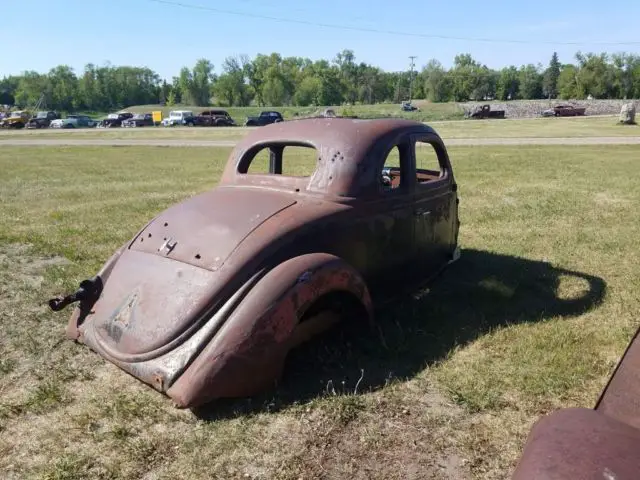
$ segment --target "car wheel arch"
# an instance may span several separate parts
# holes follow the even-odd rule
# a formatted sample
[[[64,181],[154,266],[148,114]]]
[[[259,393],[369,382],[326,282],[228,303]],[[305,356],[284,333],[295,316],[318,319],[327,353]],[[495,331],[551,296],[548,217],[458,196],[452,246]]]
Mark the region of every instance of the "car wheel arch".
[[[213,339],[204,347],[201,353],[166,392],[182,408],[192,408],[218,398],[251,396],[274,385],[281,377],[287,355],[298,344],[307,339],[310,316],[332,302],[348,299],[352,306],[357,300],[359,313],[366,312],[369,323],[373,325],[373,309],[369,292],[360,274],[343,259],[327,253],[313,253],[297,256],[278,264],[264,274],[244,297]],[[302,332],[296,328],[303,324]]]

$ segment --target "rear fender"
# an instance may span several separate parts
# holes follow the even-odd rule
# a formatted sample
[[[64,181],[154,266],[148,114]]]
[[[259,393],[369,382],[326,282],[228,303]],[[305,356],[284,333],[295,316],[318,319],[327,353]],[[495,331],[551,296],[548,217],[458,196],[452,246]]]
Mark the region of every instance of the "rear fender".
[[[357,299],[367,312],[369,321],[373,320],[372,302],[366,284],[357,271],[338,257],[323,253],[313,253],[299,256],[284,262],[271,270],[256,284],[202,352],[166,392],[180,408],[193,408],[218,398],[241,397],[253,395],[273,386],[281,375],[287,353],[293,347],[292,336],[299,321],[313,303],[330,292],[347,292]]]

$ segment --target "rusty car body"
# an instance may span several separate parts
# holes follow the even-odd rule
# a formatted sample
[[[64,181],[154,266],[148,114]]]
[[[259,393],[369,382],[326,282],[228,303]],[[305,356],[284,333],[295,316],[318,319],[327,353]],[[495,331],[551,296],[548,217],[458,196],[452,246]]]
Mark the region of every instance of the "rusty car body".
[[[492,110],[490,104],[486,104],[481,106],[478,106],[466,113],[467,118],[476,119],[505,119],[505,110]]]
[[[86,345],[127,372],[172,398],[178,407],[195,407],[218,398],[250,396],[276,385],[289,350],[341,320],[353,321],[360,316],[370,326],[373,321],[373,306],[377,296],[391,285],[430,278],[459,256],[457,242],[459,225],[457,187],[445,145],[437,133],[422,123],[397,119],[356,120],[343,118],[313,118],[273,124],[251,132],[232,150],[218,186],[169,208],[148,223],[107,261],[96,277],[82,282],[79,290],[70,296],[53,298],[49,304],[54,311],[78,301],[67,326],[67,336]],[[303,176],[283,175],[292,157],[289,151],[309,151],[312,174]],[[416,168],[416,158],[426,152],[433,153],[435,169]],[[269,167],[252,174],[252,167],[261,157]]]
[[[234,121],[226,110],[218,109],[214,109],[210,110],[206,110],[202,112],[194,117],[194,126],[215,126],[219,127],[226,126],[235,126],[236,122]]]
[[[39,111],[27,122],[26,127],[28,129],[33,129],[48,128],[51,122],[52,121],[60,118],[60,114],[55,111]]]
[[[557,411],[539,420],[531,430],[521,458],[513,475],[513,480],[539,480],[602,479],[631,480],[640,478],[640,329],[638,329],[622,356],[593,409],[583,408],[568,408]]]
[[[586,107],[579,107],[571,105],[557,105],[553,107],[542,112],[542,116],[547,117],[559,117],[580,116],[584,116],[586,111]]]

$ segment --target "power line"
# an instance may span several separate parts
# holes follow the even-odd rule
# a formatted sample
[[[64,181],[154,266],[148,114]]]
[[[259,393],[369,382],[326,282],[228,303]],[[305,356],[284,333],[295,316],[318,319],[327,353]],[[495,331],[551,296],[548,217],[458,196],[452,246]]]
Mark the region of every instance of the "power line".
[[[467,37],[420,33],[389,30],[316,22],[245,12],[229,10],[180,2],[171,0],[148,0],[146,1],[178,7],[214,12],[215,13],[261,19],[266,20],[284,23],[290,23],[318,27],[361,32],[411,37],[438,39],[496,43],[530,44],[551,45],[593,45],[610,46],[633,45],[640,45],[640,41],[612,42],[598,42],[588,41],[584,42],[574,41],[534,41],[514,39],[503,39],[476,37]]]

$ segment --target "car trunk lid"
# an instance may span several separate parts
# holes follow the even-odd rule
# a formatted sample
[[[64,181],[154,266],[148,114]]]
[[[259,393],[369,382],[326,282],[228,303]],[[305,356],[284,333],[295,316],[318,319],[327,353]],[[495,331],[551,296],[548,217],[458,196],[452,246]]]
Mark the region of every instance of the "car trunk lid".
[[[165,211],[152,221],[136,238],[130,246],[131,250],[149,253],[169,258],[213,271],[219,269],[237,246],[255,229],[274,215],[296,203],[290,196],[282,193],[258,189],[254,190],[229,187],[219,187],[174,206]]]

